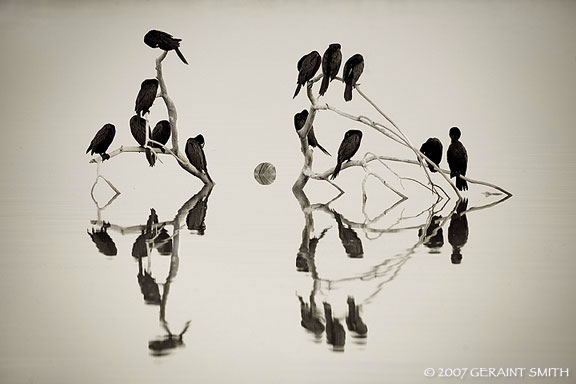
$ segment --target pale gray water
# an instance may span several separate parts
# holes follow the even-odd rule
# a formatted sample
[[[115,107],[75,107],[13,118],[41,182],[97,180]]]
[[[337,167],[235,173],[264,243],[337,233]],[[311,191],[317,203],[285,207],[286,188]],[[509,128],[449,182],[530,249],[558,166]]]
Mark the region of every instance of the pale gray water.
[[[576,88],[576,3],[567,1],[525,2],[259,2],[216,4],[210,2],[86,3],[36,1],[29,3],[3,2],[0,6],[0,102],[3,138],[0,208],[0,286],[3,296],[0,324],[0,381],[4,383],[249,382],[323,383],[454,382],[459,379],[424,378],[424,368],[527,367],[570,367],[570,377],[545,382],[573,383],[576,366],[574,254],[574,140]],[[470,157],[469,177],[499,184],[515,195],[496,207],[468,213],[469,234],[459,266],[452,264],[448,221],[443,227],[443,246],[434,254],[422,245],[409,252],[418,240],[418,229],[385,234],[373,241],[357,228],[365,252],[362,259],[347,258],[332,214],[315,210],[313,237],[330,227],[316,247],[315,266],[320,280],[295,268],[306,218],[290,189],[303,164],[291,116],[309,105],[303,93],[293,100],[298,58],[314,49],[321,52],[333,41],[342,43],[344,60],[358,51],[367,60],[361,86],[417,144],[434,135],[448,145],[448,127],[459,125]],[[89,196],[97,171],[84,152],[95,132],[108,121],[118,127],[114,147],[134,144],[127,125],[141,80],[154,75],[154,59],[159,53],[142,44],[142,37],[150,27],[165,30],[183,39],[182,51],[191,64],[185,67],[172,52],[163,64],[168,89],[178,109],[181,143],[200,132],[205,136],[209,169],[217,184],[208,198],[205,236],[180,231],[178,263],[164,310],[171,331],[177,335],[190,320],[182,345],[159,357],[152,354],[147,344],[167,333],[159,326],[160,306],[146,304],[138,281],[139,265],[131,253],[139,231],[122,233],[119,228],[145,224],[152,207],[162,221],[173,220],[180,207],[201,189],[201,183],[181,170],[170,157],[150,170],[142,155],[124,154],[101,166],[101,173],[123,193],[100,213]],[[335,352],[323,332],[319,338],[302,328],[299,295],[307,302],[314,287],[320,314],[323,301],[331,303],[334,315],[346,329],[347,297],[353,295],[369,332],[364,339],[347,330],[344,352]],[[362,222],[359,186],[363,172],[357,169],[341,175],[337,181],[349,192],[330,206],[351,221]],[[320,112],[315,123],[317,138],[335,155],[345,129],[361,126],[327,112]],[[430,206],[431,196],[405,181],[411,199],[391,211],[374,226],[383,229],[401,218],[416,215]],[[97,216],[115,226],[107,229],[117,248],[117,256],[103,256],[87,234]],[[345,111],[382,120],[355,95],[352,103],[342,102],[342,86],[333,82],[325,101]],[[361,150],[405,157],[410,155],[363,126],[365,136]],[[141,264],[162,287],[170,272],[170,257],[155,252]],[[371,218],[396,201],[375,182],[367,206]],[[273,185],[262,187],[253,179],[254,166],[265,160],[274,164],[279,175]],[[335,196],[334,188],[312,181],[305,190],[311,203],[326,203]],[[488,188],[473,185],[468,193],[469,207],[486,205],[500,198],[482,195]],[[322,171],[335,163],[317,150],[314,164]],[[112,195],[102,182],[94,191],[102,205]],[[154,122],[167,116],[159,99],[151,111]],[[398,226],[421,225],[426,214]],[[496,379],[467,377],[467,382],[491,382]],[[440,213],[445,218],[455,205],[452,200]],[[398,172],[421,173],[392,164]]]

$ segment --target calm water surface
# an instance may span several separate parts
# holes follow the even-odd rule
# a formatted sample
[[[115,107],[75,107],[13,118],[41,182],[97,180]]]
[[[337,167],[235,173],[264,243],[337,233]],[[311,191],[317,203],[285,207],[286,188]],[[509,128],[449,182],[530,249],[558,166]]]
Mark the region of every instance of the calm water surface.
[[[175,2],[169,4],[36,2],[0,4],[0,67],[3,146],[0,203],[0,289],[4,293],[0,323],[0,380],[7,383],[246,382],[327,383],[454,382],[457,378],[425,378],[425,368],[534,367],[570,368],[570,378],[548,378],[542,382],[571,383],[576,372],[574,221],[574,103],[576,99],[576,5],[572,2],[373,2],[250,2],[243,5]],[[367,60],[361,87],[417,144],[434,135],[448,145],[448,128],[459,125],[470,157],[469,177],[501,185],[515,195],[509,200],[481,209],[504,198],[489,188],[472,184],[463,216],[451,215],[458,207],[455,199],[439,202],[415,183],[399,180],[381,165],[370,166],[411,197],[402,203],[374,179],[369,180],[365,216],[362,209],[360,169],[346,171],[336,180],[348,192],[333,202],[338,192],[325,183],[310,182],[301,196],[290,191],[303,163],[291,116],[309,106],[303,93],[292,101],[298,58],[314,49],[321,52],[335,40],[342,44],[344,58],[361,52]],[[114,147],[134,144],[127,125],[141,80],[154,75],[155,52],[141,43],[143,34],[154,26],[182,38],[182,51],[191,64],[185,67],[172,52],[163,64],[168,88],[178,109],[180,140],[203,133],[210,172],[217,185],[209,191],[167,157],[152,170],[140,154],[123,154],[102,165],[99,172],[122,192],[117,197],[101,178],[90,194],[98,172],[83,153],[95,132],[108,121],[118,127]],[[345,130],[359,127],[365,132],[360,154],[371,152],[407,158],[411,155],[369,129],[324,110],[315,121],[316,136],[334,156]],[[342,110],[383,120],[356,95],[351,103],[342,102],[343,86],[333,82],[324,101]],[[252,176],[254,167],[265,160],[277,166],[277,180],[270,186],[260,186]],[[145,227],[153,208],[165,232],[149,233]],[[315,153],[315,170],[333,166],[335,159]],[[390,164],[397,173],[422,178],[413,166]],[[167,116],[160,99],[150,113],[154,122]],[[467,378],[467,382],[493,382],[494,378]],[[509,382],[540,381],[523,377]]]

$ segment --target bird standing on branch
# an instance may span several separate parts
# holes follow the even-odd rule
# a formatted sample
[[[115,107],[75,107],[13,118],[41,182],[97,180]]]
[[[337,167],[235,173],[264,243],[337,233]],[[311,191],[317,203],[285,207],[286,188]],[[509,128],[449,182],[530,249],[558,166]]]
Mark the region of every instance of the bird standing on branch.
[[[204,153],[203,148],[205,142],[204,138],[201,134],[193,138],[189,138],[186,143],[185,152],[188,159],[193,166],[200,172],[205,173],[210,181],[212,181],[208,173],[207,169],[207,165],[206,158]]]
[[[308,116],[309,112],[305,109],[300,112],[294,115],[294,125],[297,132],[301,130],[304,126]],[[309,131],[307,136],[308,144],[313,147],[317,147],[323,152],[329,156],[331,156],[329,152],[323,147],[319,144],[315,136],[314,129],[312,126]]]
[[[459,177],[460,175],[464,176],[466,175],[468,159],[467,151],[463,145],[459,140],[461,136],[461,131],[456,127],[452,127],[449,132],[449,135],[451,139],[451,143],[447,151],[447,159],[451,173],[450,174],[450,178],[456,177],[456,186],[460,191],[467,190],[468,186],[466,180]]]
[[[159,83],[157,79],[146,79],[141,83],[141,87],[136,99],[135,106],[135,111],[138,116],[143,116],[144,113],[148,113],[156,98]]]
[[[132,135],[137,142],[141,147],[145,147],[146,125],[146,120],[136,115],[133,115],[130,120],[129,124]]]
[[[341,49],[341,45],[337,43],[334,43],[329,45],[327,49],[324,53],[322,59],[322,67],[323,77],[320,89],[319,94],[323,96],[327,90],[330,82],[336,77],[340,68],[342,59]]]
[[[441,141],[437,138],[429,138],[426,142],[421,145],[420,151],[434,163],[439,167],[442,157],[443,147]],[[427,164],[431,172],[436,172],[436,170],[431,164]]]
[[[297,82],[297,87],[293,97],[294,99],[298,94],[302,85],[313,78],[319,68],[321,63],[321,59],[320,55],[317,51],[313,51],[308,54],[303,56],[297,63],[297,68],[299,72]]]
[[[350,160],[358,150],[361,142],[362,136],[362,132],[359,130],[348,130],[345,134],[344,138],[339,148],[338,153],[337,164],[333,173],[330,179],[333,179],[337,177],[341,169],[343,163]]]
[[[108,123],[103,126],[96,134],[92,140],[86,152],[87,153],[91,151],[91,155],[97,152],[101,156],[103,161],[110,158],[110,156],[106,152],[113,140],[116,132],[115,127],[113,124]]]
[[[175,50],[179,58],[186,64],[188,63],[183,55],[179,49],[181,39],[175,38],[171,35],[165,32],[160,31],[156,30],[151,30],[145,35],[144,40],[145,44],[146,44],[152,48],[159,48],[165,51]]]
[[[363,71],[364,67],[364,61],[363,56],[359,54],[355,54],[346,61],[343,72],[343,79],[346,85],[345,88],[344,98],[346,102],[352,100],[352,89],[356,84],[359,78]]]
[[[162,120],[157,123],[152,132],[150,137],[151,139],[164,145],[167,143],[171,135],[171,128],[169,120]],[[165,153],[165,149],[156,144],[152,143],[152,147],[160,148],[163,153]]]

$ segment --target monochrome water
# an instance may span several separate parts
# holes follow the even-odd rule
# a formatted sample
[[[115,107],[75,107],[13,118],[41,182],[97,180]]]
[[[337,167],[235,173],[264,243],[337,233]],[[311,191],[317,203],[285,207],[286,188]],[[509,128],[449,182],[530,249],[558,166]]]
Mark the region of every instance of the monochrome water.
[[[0,285],[3,295],[0,323],[0,383],[180,383],[185,382],[220,383],[383,383],[454,382],[462,374],[476,383],[502,381],[501,371],[511,381],[570,382],[576,359],[574,280],[575,181],[574,134],[576,5],[571,2],[393,2],[132,2],[5,2],[0,5],[2,148],[0,186]],[[344,167],[333,181],[345,194],[326,181],[310,179],[303,190],[293,189],[305,163],[293,116],[311,107],[305,84],[295,98],[298,59],[315,50],[321,55],[334,43],[341,45],[342,65],[355,54],[361,54],[365,65],[357,82],[362,92],[393,120],[417,149],[430,138],[438,138],[444,147],[440,167],[448,170],[449,129],[458,126],[468,156],[467,177],[499,186],[512,194],[469,181],[462,201],[437,171],[428,174],[451,198],[438,199],[428,188],[424,167],[397,161],[372,161],[366,166]],[[129,127],[142,81],[156,77],[156,59],[163,50],[145,45],[144,37],[149,30],[165,31],[178,38],[187,66],[172,49],[161,65],[168,92],[176,107],[180,151],[184,153],[187,140],[203,135],[203,152],[214,187],[185,171],[171,155],[159,152],[151,168],[144,153],[125,152],[95,165],[86,151],[97,131],[110,122],[116,129],[108,153],[122,146],[138,147]],[[415,153],[368,126],[328,109],[315,111],[314,136],[327,153],[314,146],[312,169],[320,174],[336,166],[339,148],[347,130],[360,130],[363,136],[353,161],[370,155],[415,161]],[[385,123],[385,119],[354,88],[352,100],[344,101],[345,84],[335,78],[318,101],[345,113]],[[150,126],[169,119],[163,100],[157,97],[150,109]],[[312,88],[318,98],[320,80]]]

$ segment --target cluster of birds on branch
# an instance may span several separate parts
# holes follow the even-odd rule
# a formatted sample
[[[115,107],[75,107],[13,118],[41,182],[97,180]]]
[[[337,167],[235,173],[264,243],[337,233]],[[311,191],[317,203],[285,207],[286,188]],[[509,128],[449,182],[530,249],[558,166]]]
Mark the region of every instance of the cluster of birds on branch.
[[[313,51],[301,57],[297,64],[298,73],[297,86],[293,98],[297,96],[302,86],[313,79],[321,65],[323,77],[319,93],[322,97],[326,92],[330,83],[338,74],[342,61],[341,44],[333,43],[327,48],[322,56],[317,51]],[[449,134],[451,141],[447,154],[447,158],[451,173],[450,178],[456,177],[456,186],[460,191],[469,189],[466,181],[458,176],[466,176],[468,157],[465,147],[459,140],[461,133],[458,127],[451,127]],[[362,137],[362,131],[353,129],[346,132],[339,148],[336,166],[331,179],[337,178],[343,164],[351,159],[359,149]],[[348,59],[344,66],[342,78],[345,84],[344,101],[352,101],[352,91],[364,69],[364,60],[362,54],[355,54]],[[421,147],[420,151],[438,166],[441,160],[443,149],[441,141],[436,138],[429,138]],[[309,114],[306,109],[294,115],[294,125],[297,132],[304,127]],[[330,157],[330,153],[317,141],[313,127],[310,127],[307,136],[308,144],[312,147],[316,147]],[[429,163],[429,168],[432,172],[436,172],[435,168]]]
[[[156,161],[156,153],[150,148],[158,148],[165,154],[164,146],[171,137],[171,123],[167,120],[160,120],[151,131],[148,126],[148,138],[162,145],[151,142],[146,143],[146,120],[143,116],[150,113],[150,109],[158,96],[159,80],[155,78],[143,80],[135,102],[135,114],[129,120],[130,132],[141,148],[145,148],[146,157],[150,166],[154,166]],[[144,37],[145,44],[152,48],[159,48],[165,51],[174,50],[183,63],[188,64],[179,48],[181,39],[175,38],[168,33],[156,30],[150,30]],[[95,135],[86,151],[92,154],[99,154],[103,161],[110,158],[106,152],[112,143],[117,130],[113,124],[107,123]],[[209,178],[206,159],[203,149],[205,142],[204,137],[200,134],[187,140],[185,150],[186,155],[191,164],[199,171],[205,173]]]

